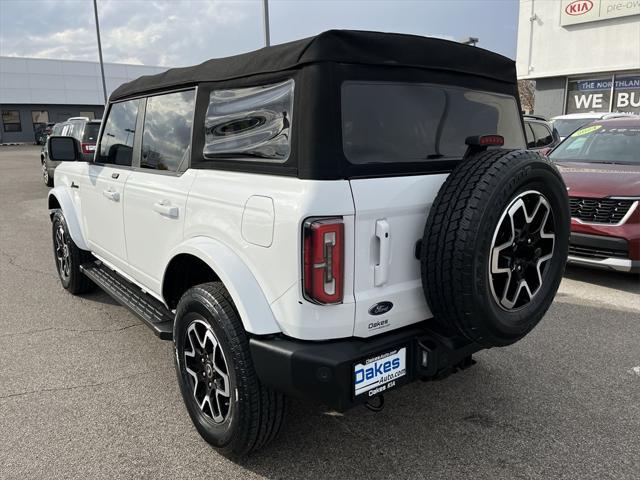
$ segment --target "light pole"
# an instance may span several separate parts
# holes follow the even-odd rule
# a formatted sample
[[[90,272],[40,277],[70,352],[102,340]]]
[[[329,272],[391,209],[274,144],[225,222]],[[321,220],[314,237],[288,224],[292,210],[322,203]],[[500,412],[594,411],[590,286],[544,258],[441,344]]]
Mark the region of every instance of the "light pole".
[[[475,47],[479,41],[479,38],[475,37],[469,37],[461,41],[461,43]]]
[[[96,28],[98,49],[101,72],[104,99],[105,105],[107,102],[107,94],[105,78],[103,59],[102,53],[100,32],[99,25],[97,5],[97,0],[93,0],[94,8],[95,22]]]
[[[270,40],[269,17],[269,13],[268,0],[263,0],[263,16],[264,28],[265,42],[265,46],[270,46]]]

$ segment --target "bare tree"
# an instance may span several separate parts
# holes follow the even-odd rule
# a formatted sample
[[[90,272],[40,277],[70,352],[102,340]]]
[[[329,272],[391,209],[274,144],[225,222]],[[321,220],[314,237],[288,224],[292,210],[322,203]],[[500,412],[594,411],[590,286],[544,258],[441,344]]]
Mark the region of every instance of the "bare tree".
[[[535,101],[535,81],[531,80],[518,80],[518,87],[521,105],[522,108],[525,113],[533,113],[534,109]]]

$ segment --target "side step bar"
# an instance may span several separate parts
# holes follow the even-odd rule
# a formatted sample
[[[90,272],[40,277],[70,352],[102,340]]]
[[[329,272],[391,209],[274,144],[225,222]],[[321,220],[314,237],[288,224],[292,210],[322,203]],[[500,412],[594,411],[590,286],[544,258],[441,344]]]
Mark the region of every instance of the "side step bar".
[[[172,340],[173,332],[174,314],[159,301],[109,268],[99,261],[82,264],[79,269],[97,285],[117,301],[138,316],[147,326],[151,328],[155,335],[164,340]]]

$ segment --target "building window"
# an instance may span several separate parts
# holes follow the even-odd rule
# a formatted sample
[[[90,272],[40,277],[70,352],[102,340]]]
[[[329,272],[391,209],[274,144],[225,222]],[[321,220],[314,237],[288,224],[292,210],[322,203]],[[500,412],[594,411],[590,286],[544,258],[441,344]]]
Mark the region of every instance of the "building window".
[[[627,112],[640,113],[640,72],[629,74],[619,74],[577,79],[569,79],[567,86],[567,99],[565,113],[612,112]]]
[[[91,111],[80,111],[80,116],[89,118],[90,120],[94,120],[95,118],[95,112]]]
[[[618,112],[627,112],[640,113],[640,73],[633,75],[616,75],[614,83],[614,94],[613,111]]]
[[[44,110],[39,110],[41,111],[32,111],[32,123],[35,124],[49,123],[49,116],[48,111]]]
[[[610,112],[611,86],[612,76],[601,77],[573,80],[568,81],[566,113],[599,112]]]
[[[4,127],[4,132],[20,132],[22,131],[20,118],[20,114],[19,110],[2,110],[2,120]]]

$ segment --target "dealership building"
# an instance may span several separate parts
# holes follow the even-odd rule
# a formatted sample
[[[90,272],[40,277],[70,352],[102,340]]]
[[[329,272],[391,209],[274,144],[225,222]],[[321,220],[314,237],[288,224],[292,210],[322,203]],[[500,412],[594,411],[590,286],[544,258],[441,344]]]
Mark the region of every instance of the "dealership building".
[[[640,0],[520,0],[517,57],[518,78],[536,80],[534,113],[550,117],[567,113],[590,112],[629,112],[640,113]]]
[[[94,118],[102,118],[105,102],[99,63],[95,62],[9,57],[0,57],[0,143],[11,143],[34,142],[36,134],[48,123],[56,123],[75,116]],[[141,76],[162,72],[166,68],[136,65],[104,63],[107,96],[121,84]]]

